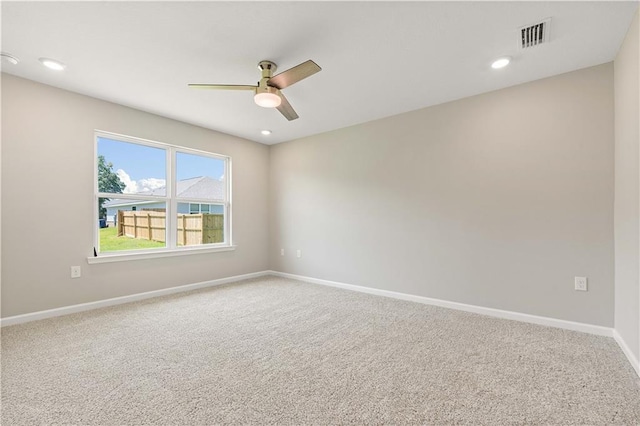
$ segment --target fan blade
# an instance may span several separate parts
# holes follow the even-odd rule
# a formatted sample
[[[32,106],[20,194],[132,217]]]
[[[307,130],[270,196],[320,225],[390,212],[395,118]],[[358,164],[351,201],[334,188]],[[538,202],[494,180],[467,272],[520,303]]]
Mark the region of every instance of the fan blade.
[[[318,72],[322,70],[316,63],[311,60],[309,60],[274,76],[267,81],[268,85],[279,89],[283,89],[293,84]]]
[[[281,98],[281,104],[277,108],[280,113],[286,118],[290,121],[297,119],[299,117],[286,98],[282,93],[278,93]]]
[[[257,86],[247,85],[229,85],[207,84],[188,84],[189,87],[196,88],[204,89],[225,90],[255,90]]]

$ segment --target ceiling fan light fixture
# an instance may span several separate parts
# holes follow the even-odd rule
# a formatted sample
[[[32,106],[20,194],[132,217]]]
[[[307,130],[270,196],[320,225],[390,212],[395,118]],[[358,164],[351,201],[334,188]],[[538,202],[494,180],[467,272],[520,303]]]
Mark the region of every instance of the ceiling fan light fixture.
[[[265,60],[259,62],[258,67],[261,72],[262,77],[257,85],[236,85],[191,83],[187,86],[195,88],[221,90],[245,90],[254,92],[254,101],[258,106],[266,108],[275,108],[289,121],[295,120],[299,117],[281,90],[294,84],[322,70],[314,61],[308,60],[274,76],[271,76],[277,67],[275,63]]]
[[[279,107],[282,101],[280,97],[275,93],[270,92],[259,92],[254,96],[254,100],[257,105],[266,108],[274,108]]]

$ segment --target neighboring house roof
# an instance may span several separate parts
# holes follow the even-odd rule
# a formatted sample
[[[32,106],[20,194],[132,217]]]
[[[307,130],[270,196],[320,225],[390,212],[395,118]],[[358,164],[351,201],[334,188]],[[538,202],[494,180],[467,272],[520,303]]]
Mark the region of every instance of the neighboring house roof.
[[[224,182],[207,176],[202,176],[177,181],[176,193],[178,198],[201,199],[210,199],[223,200],[225,197],[225,192],[226,186]],[[157,201],[149,200],[113,199],[111,199],[103,204],[104,207],[112,207],[134,205],[154,203]],[[164,196],[166,187],[161,187],[151,191],[141,192],[137,194],[146,195],[151,195]]]
[[[225,182],[205,176],[178,181],[176,193],[178,197],[185,198],[210,199],[216,199],[223,200],[225,197]]]

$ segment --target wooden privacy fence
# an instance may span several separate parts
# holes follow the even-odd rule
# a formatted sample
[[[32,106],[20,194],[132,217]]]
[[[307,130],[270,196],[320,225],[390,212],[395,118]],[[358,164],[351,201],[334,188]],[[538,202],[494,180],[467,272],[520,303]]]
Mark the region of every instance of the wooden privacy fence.
[[[196,245],[224,242],[224,220],[222,214],[177,214],[177,245]],[[121,236],[165,242],[166,231],[166,211],[125,211],[119,210],[117,216],[117,235]]]

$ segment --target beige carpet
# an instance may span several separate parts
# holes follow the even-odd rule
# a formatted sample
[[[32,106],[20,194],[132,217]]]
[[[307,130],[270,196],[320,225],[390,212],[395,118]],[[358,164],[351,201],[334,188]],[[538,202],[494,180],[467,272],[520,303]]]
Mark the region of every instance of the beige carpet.
[[[640,424],[640,382],[613,339],[499,319],[270,277],[210,289],[10,327],[2,329],[2,425],[71,424],[93,425],[154,424],[168,425],[241,424],[493,424]]]

